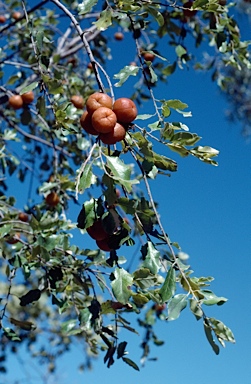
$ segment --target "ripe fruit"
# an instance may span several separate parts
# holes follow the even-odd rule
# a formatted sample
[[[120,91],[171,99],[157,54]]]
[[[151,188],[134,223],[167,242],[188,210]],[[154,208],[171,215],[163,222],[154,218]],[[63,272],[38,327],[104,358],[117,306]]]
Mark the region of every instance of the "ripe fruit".
[[[87,66],[88,69],[92,70],[93,68],[93,66],[91,62],[89,62]]]
[[[153,62],[155,58],[155,55],[149,52],[145,52],[143,55],[145,61],[148,61]]]
[[[103,143],[105,144],[112,145],[124,139],[126,134],[126,130],[125,129],[121,124],[117,123],[116,124],[114,128],[111,132],[104,134],[105,133],[100,134],[100,138]]]
[[[109,246],[107,242],[108,238],[101,240],[97,240],[96,243],[99,248],[104,251],[108,252],[112,250]]]
[[[29,218],[28,214],[27,214],[24,212],[20,212],[18,216],[18,218],[19,220],[24,222],[28,222]]]
[[[82,115],[80,119],[80,123],[83,129],[88,133],[94,135],[99,135],[99,132],[98,132],[93,128],[92,123],[92,118],[91,114],[89,114],[86,110]]]
[[[14,11],[12,15],[11,15],[14,20],[16,20],[20,19],[22,15],[21,12],[17,11],[15,11],[15,13]]]
[[[73,95],[71,98],[71,101],[74,106],[78,109],[83,109],[84,105],[84,100],[82,96],[77,95]]]
[[[59,203],[60,199],[58,195],[55,191],[53,191],[47,195],[45,199],[47,204],[52,207],[54,207]]]
[[[102,222],[101,220],[98,220],[94,222],[93,225],[86,229],[87,233],[94,239],[99,241],[102,240],[106,239],[108,236],[107,232],[105,231],[103,227]]]
[[[6,22],[6,17],[4,15],[0,15],[0,23],[2,23],[2,24]]]
[[[13,236],[8,236],[6,239],[6,241],[7,243],[12,245],[17,243],[18,242],[19,242],[20,237],[20,233],[17,233]]]
[[[189,1],[185,3],[184,2],[183,8],[184,6],[183,12],[185,19],[188,18],[188,19],[196,15],[197,11],[195,10],[190,10],[193,4],[193,1]]]
[[[19,95],[14,95],[10,97],[9,98],[9,104],[13,109],[18,110],[16,109],[21,109],[23,106],[23,100],[21,96]]]
[[[112,109],[112,98],[108,95],[104,93],[98,92],[94,92],[87,100],[86,105],[87,111],[91,114],[95,112],[98,108],[102,107],[106,107]]]
[[[27,92],[21,95],[21,97],[23,101],[24,104],[29,104],[33,102],[35,97],[33,91],[28,91],[30,92]]]
[[[124,39],[124,36],[122,32],[117,32],[114,34],[114,38],[118,41],[120,41]]]
[[[111,132],[114,128],[117,122],[117,118],[115,113],[109,108],[105,107],[101,107],[97,109],[96,109],[92,115],[92,122],[93,128],[97,131],[101,133],[107,133]]]
[[[125,98],[120,98],[115,101],[115,102],[113,106],[113,110],[117,117],[117,120],[122,123],[129,123],[133,121],[137,116],[137,109],[135,104],[131,99]]]

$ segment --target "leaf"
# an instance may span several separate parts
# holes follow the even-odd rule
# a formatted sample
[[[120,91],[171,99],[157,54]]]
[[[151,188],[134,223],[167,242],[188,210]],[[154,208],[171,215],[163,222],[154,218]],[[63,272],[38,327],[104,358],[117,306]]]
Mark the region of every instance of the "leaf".
[[[28,92],[33,90],[38,87],[38,82],[34,82],[25,87],[20,91],[20,95],[21,95]]]
[[[20,306],[25,306],[35,301],[38,301],[41,295],[41,291],[38,289],[33,289],[35,290],[31,290],[21,297],[19,298],[20,300]]]
[[[119,73],[114,75],[114,79],[119,79],[119,82],[115,83],[114,86],[119,87],[131,76],[136,76],[138,72],[139,68],[140,67],[130,65],[128,66],[126,66],[122,69],[121,69]]]
[[[194,299],[189,299],[190,303],[190,309],[192,313],[193,313],[197,320],[200,320],[202,318],[203,314],[203,312],[198,303],[199,302]]]
[[[155,8],[156,6],[155,7],[149,6],[145,6],[146,11],[148,11],[154,18],[157,22],[160,27],[164,25],[164,18],[162,14]]]
[[[181,57],[187,53],[186,49],[183,47],[183,46],[179,45],[175,48],[175,51],[178,57]]]
[[[140,114],[142,115],[137,115],[136,119],[134,120],[145,120],[150,118],[154,116],[155,115],[149,114]]]
[[[127,342],[123,341],[125,342],[120,342],[117,348],[117,357],[118,359],[124,356],[126,347],[127,346]]]
[[[118,301],[123,304],[127,304],[130,297],[131,297],[132,293],[131,289],[130,288],[133,283],[133,277],[126,271],[122,268],[116,268],[114,272],[114,276],[115,278],[111,283],[113,293],[117,300]]]
[[[78,5],[78,9],[79,15],[81,15],[91,12],[92,8],[97,4],[98,0],[85,0],[80,4]]]
[[[147,252],[145,256],[144,260],[141,267],[148,268],[153,275],[157,274],[160,268],[160,254],[153,245],[152,242],[148,241],[146,245],[147,245]],[[145,252],[143,248],[142,247],[141,251]]]
[[[132,180],[130,179],[132,170],[132,167],[129,165],[127,165],[117,157],[114,157],[106,156],[107,162],[107,164],[112,173],[109,176],[120,183],[120,184],[124,186],[126,190],[130,193],[132,190],[132,185],[137,184],[140,182],[136,179]]]
[[[217,304],[218,305],[222,305],[229,300],[223,297],[219,297],[215,295],[212,291],[208,290],[200,290],[200,293],[204,296],[203,303],[203,304],[208,305],[213,305]]]
[[[209,318],[209,320],[213,326],[213,330],[218,338],[223,340],[228,341],[232,343],[235,343],[235,339],[233,334],[230,328],[229,328],[222,322],[214,318]]]
[[[185,294],[179,294],[175,296],[174,297],[174,298],[170,300],[168,307],[168,320],[170,321],[175,320],[180,316],[180,312],[187,306],[187,295]]]
[[[140,371],[140,370],[136,363],[134,363],[131,359],[124,357],[122,357],[122,359],[125,363],[129,365],[133,368],[138,371]]]
[[[11,317],[10,319],[10,323],[11,323],[19,327],[24,330],[28,331],[35,330],[36,328],[36,327],[33,323],[29,321],[26,321],[22,320],[24,321],[17,320]]]
[[[100,17],[97,22],[93,22],[99,30],[102,31],[106,30],[108,27],[112,25],[112,16],[113,14],[111,8],[105,10],[100,13]]]
[[[151,82],[154,83],[158,81],[158,77],[155,72],[151,64],[149,67],[151,78]]]
[[[10,328],[9,327],[5,328],[3,326],[2,330],[3,329],[4,334],[9,340],[14,341],[21,341],[21,340],[17,334]]]
[[[93,173],[92,168],[92,163],[88,163],[85,167],[80,179],[79,190],[82,193],[92,185],[96,183],[96,177]]]
[[[163,302],[165,302],[169,300],[174,294],[176,289],[176,276],[174,268],[170,267],[170,268],[166,276],[164,283],[159,292],[159,293],[161,296]]]
[[[220,351],[219,347],[215,342],[212,335],[212,330],[210,326],[205,322],[207,321],[204,321],[204,329],[207,339],[209,342],[212,348],[216,355],[218,355]]]
[[[154,165],[158,168],[162,170],[167,170],[173,172],[177,171],[177,163],[173,160],[162,155],[156,154],[158,153],[153,152],[153,157]]]

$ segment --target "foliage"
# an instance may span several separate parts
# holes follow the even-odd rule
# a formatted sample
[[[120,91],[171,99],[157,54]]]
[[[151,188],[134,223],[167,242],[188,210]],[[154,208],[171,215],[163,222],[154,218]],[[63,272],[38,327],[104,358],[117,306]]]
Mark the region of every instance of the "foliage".
[[[127,356],[127,341],[119,341],[119,328],[137,334],[127,319],[127,315],[134,313],[138,320],[138,326],[144,330],[142,362],[149,358],[151,343],[162,345],[155,333],[154,326],[158,320],[171,321],[179,317],[182,310],[188,307],[196,319],[204,323],[205,334],[214,352],[219,353],[218,341],[223,347],[225,341],[234,342],[234,337],[230,329],[220,321],[207,316],[204,306],[223,305],[228,299],[214,295],[209,286],[213,277],[195,277],[189,265],[184,261],[180,246],[170,240],[161,222],[157,204],[151,193],[149,179],[156,181],[160,174],[168,176],[177,170],[177,163],[172,157],[173,151],[183,157],[191,155],[204,162],[216,166],[217,149],[197,143],[202,139],[195,133],[191,133],[185,121],[191,114],[185,101],[174,99],[156,99],[154,93],[158,83],[167,81],[168,76],[194,62],[191,38],[196,47],[203,45],[214,57],[209,69],[219,62],[234,70],[240,66],[249,69],[248,42],[240,41],[239,29],[225,2],[197,0],[193,3],[177,2],[159,3],[141,0],[130,0],[114,2],[57,0],[43,1],[34,6],[31,1],[5,0],[0,5],[6,21],[0,29],[1,47],[0,57],[1,71],[0,101],[1,135],[0,215],[1,255],[1,332],[2,345],[1,370],[5,371],[4,360],[9,350],[17,351],[20,344],[26,344],[32,356],[47,364],[50,371],[54,371],[57,358],[67,351],[76,338],[84,341],[86,361],[84,367],[90,367],[92,359],[104,350],[104,361],[109,368],[118,357],[137,371],[139,366]],[[155,113],[138,115],[136,121],[128,125],[126,138],[114,147],[103,145],[98,138],[88,134],[80,127],[79,118],[83,112],[74,107],[70,101],[72,95],[82,95],[85,100],[96,90],[109,93],[114,101],[117,88],[125,89],[128,81],[133,82],[131,97],[139,106],[150,101]],[[107,73],[107,63],[110,58],[110,44],[115,26],[124,32],[136,53],[133,62],[121,67],[117,73]],[[109,253],[97,249],[89,249],[75,241],[77,233],[87,239],[86,229],[99,219],[108,236]],[[8,106],[8,98],[14,94],[22,94],[32,90],[36,96],[34,102],[16,111]],[[14,176],[19,189],[29,184],[27,201],[22,209],[16,206],[16,198],[9,193]],[[173,50],[167,59],[159,49],[159,40],[164,38]],[[128,262],[121,251],[131,249],[130,254],[137,254],[137,263]],[[49,204],[46,197],[53,192],[59,197],[58,204]],[[81,201],[78,217],[72,217],[71,211]],[[18,9],[22,14],[18,20],[12,18],[12,9]],[[28,220],[21,220],[19,215],[24,209],[28,215]],[[154,56],[151,61],[143,59],[146,51]],[[172,121],[178,113],[182,121]],[[196,66],[201,69],[204,64],[198,60]],[[35,343],[40,347],[34,352]]]

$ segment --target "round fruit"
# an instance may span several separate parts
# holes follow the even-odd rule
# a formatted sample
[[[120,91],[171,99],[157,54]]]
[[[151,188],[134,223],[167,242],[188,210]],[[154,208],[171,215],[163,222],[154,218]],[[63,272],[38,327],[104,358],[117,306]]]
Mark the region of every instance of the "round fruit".
[[[99,248],[104,251],[108,252],[112,250],[109,246],[107,240],[109,239],[108,238],[101,240],[97,240],[96,243]]]
[[[143,54],[144,60],[147,61],[153,62],[154,58],[155,60],[155,55],[149,52],[147,52]]]
[[[18,242],[19,242],[20,237],[20,233],[17,233],[13,236],[8,236],[6,240],[7,243],[12,245],[17,243]]]
[[[82,115],[80,119],[80,123],[83,129],[88,133],[94,135],[99,135],[99,132],[98,132],[93,128],[92,123],[92,117],[86,110]]]
[[[59,203],[60,199],[57,193],[53,191],[54,192],[52,192],[47,195],[45,199],[47,204],[52,207],[54,207]]]
[[[23,100],[21,96],[19,95],[14,95],[10,97],[9,98],[9,104],[13,109],[18,110],[16,109],[21,109],[23,106]]]
[[[113,106],[113,110],[117,117],[117,120],[122,123],[129,123],[133,121],[137,116],[137,109],[135,104],[131,99],[125,98],[120,98],[115,101],[115,102]]]
[[[98,92],[94,92],[87,100],[86,105],[87,111],[91,114],[95,112],[98,108],[102,107],[106,107],[112,109],[112,98],[108,95],[104,93]]]
[[[78,109],[83,109],[84,105],[84,100],[82,96],[77,95],[73,95],[71,98],[71,101],[74,106]]]
[[[24,222],[28,222],[29,218],[28,214],[27,214],[24,212],[20,212],[18,216],[18,218],[19,220]]]
[[[114,128],[111,132],[105,134],[105,133],[100,134],[100,138],[103,143],[105,144],[112,145],[124,139],[126,134],[126,130],[125,129],[121,124],[117,123],[116,124]]]
[[[87,66],[88,69],[92,70],[93,68],[93,66],[91,62],[89,62]]]
[[[108,236],[107,232],[105,231],[103,227],[102,222],[101,220],[98,220],[94,222],[93,225],[86,229],[86,230],[89,235],[89,236],[98,241],[106,239]]]
[[[15,21],[16,20],[20,19],[22,15],[21,12],[17,11],[15,11],[14,13],[13,11],[12,17]]]
[[[2,24],[6,22],[6,17],[4,15],[0,15],[0,23],[2,23]]]
[[[35,97],[33,91],[28,91],[30,92],[27,92],[21,95],[21,97],[23,101],[24,104],[29,104],[33,102]]]
[[[111,132],[114,128],[117,122],[117,118],[115,113],[109,108],[105,107],[99,107],[92,115],[92,124],[94,129],[100,133],[107,133]]]
[[[117,32],[114,34],[114,38],[118,41],[120,41],[124,39],[124,34],[121,32]]]
[[[184,2],[183,8],[184,6],[183,13],[185,17],[186,18],[190,18],[196,15],[197,11],[195,10],[189,10],[192,8],[193,2],[194,1],[189,1],[185,3]]]

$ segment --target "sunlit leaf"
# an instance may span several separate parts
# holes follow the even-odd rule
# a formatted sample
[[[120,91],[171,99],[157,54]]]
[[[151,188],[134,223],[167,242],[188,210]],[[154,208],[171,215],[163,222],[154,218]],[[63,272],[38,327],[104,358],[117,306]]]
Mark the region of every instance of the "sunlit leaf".
[[[160,254],[157,250],[152,243],[153,242],[148,241],[147,245],[147,249],[146,254],[144,258],[144,260],[141,267],[148,268],[152,274],[157,274],[159,270],[160,266]]]
[[[132,295],[131,286],[133,283],[133,278],[127,271],[122,268],[116,268],[114,272],[114,280],[112,280],[111,284],[114,295],[118,301],[122,303],[123,304],[127,304],[129,299]]]
[[[130,65],[128,66],[126,66],[122,69],[121,69],[119,73],[114,75],[114,79],[119,79],[119,82],[118,82],[114,84],[116,87],[120,87],[130,76],[136,76],[139,70],[139,67]]]
[[[165,302],[169,300],[174,295],[176,288],[176,276],[175,271],[171,266],[166,276],[164,283],[160,289],[159,293],[161,296],[163,302]]]
[[[168,305],[168,320],[170,321],[175,320],[179,317],[181,312],[187,305],[187,295],[185,294],[178,294],[171,299]]]

